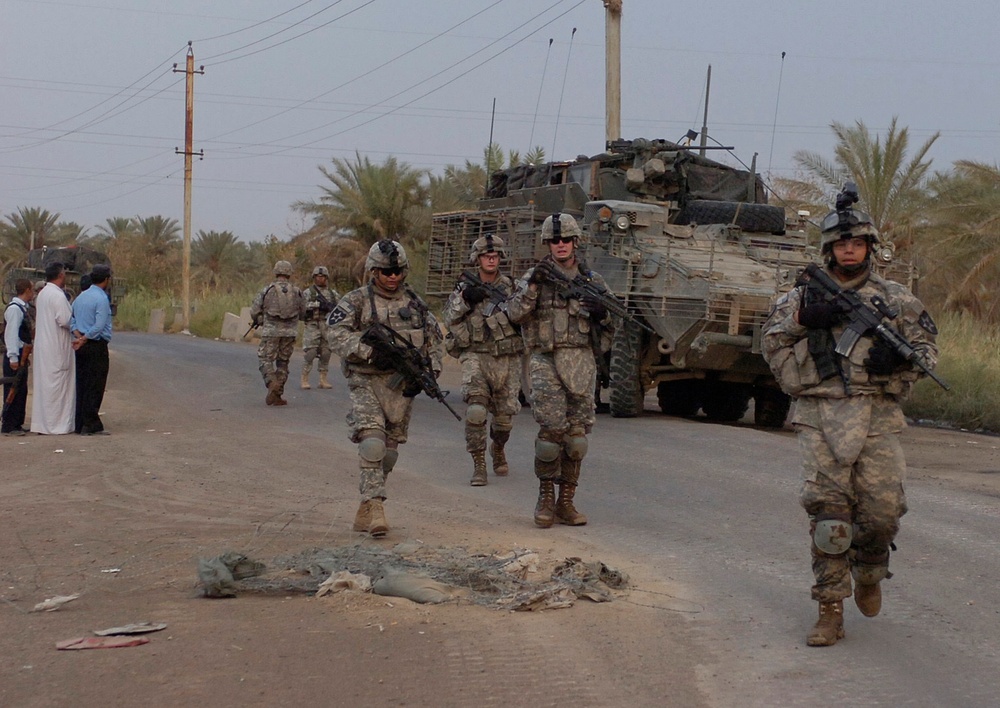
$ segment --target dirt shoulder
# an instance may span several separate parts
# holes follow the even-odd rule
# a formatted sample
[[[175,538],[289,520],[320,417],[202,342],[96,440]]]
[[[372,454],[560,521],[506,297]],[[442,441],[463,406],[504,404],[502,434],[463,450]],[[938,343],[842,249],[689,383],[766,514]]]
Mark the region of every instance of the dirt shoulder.
[[[460,603],[426,607],[401,599],[356,594],[317,598],[300,595],[246,595],[230,600],[201,599],[195,587],[196,560],[235,549],[265,560],[306,548],[373,543],[349,531],[356,503],[356,457],[350,444],[318,445],[314,438],[273,432],[219,412],[192,412],[181,394],[150,385],[140,363],[113,354],[112,373],[104,408],[106,421],[115,421],[110,437],[35,436],[1,439],[0,512],[5,530],[0,555],[0,705],[37,706],[143,703],[159,705],[269,705],[293,703],[446,706],[496,704],[653,705],[669,693],[682,705],[703,705],[695,686],[695,656],[682,613],[669,608],[670,588],[646,579],[633,567],[634,581],[655,594],[598,605],[581,602],[569,610],[511,613]],[[517,546],[539,552],[546,567],[570,555],[596,560],[596,549],[568,534],[534,530],[527,516],[509,519],[482,502],[466,501],[403,472],[395,478],[390,544],[406,541],[490,551]],[[113,650],[55,651],[55,642],[140,620],[168,623],[143,646]],[[28,612],[40,600],[70,593],[82,596],[52,613]]]

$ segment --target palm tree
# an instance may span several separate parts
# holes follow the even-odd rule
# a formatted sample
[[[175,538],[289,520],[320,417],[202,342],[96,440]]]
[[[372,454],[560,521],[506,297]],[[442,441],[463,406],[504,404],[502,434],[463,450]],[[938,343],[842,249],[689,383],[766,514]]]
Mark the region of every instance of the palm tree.
[[[147,247],[151,256],[161,257],[167,255],[181,243],[179,235],[181,230],[176,220],[157,215],[144,218],[139,216],[135,217],[135,224],[140,234],[145,238]]]
[[[426,209],[427,189],[422,181],[425,172],[413,168],[389,156],[383,164],[375,164],[357,152],[355,161],[333,157],[333,170],[320,166],[320,171],[333,186],[320,185],[323,193],[318,201],[294,203],[294,208],[314,218],[314,228],[323,231],[342,231],[368,245],[384,237],[407,237],[419,239],[423,234],[413,233],[421,208]]]
[[[884,140],[878,135],[873,136],[864,122],[858,121],[852,126],[833,121],[831,127],[837,138],[833,161],[829,160],[814,152],[802,151],[795,152],[794,159],[816,181],[827,188],[831,194],[839,189],[845,179],[852,179],[857,183],[861,199],[862,208],[870,214],[877,228],[887,239],[896,241],[897,246],[904,249],[912,246],[915,230],[921,219],[920,211],[927,201],[924,183],[932,161],[925,156],[940,134],[936,132],[916,150],[912,157],[908,158],[909,138],[908,128],[897,126],[897,118],[893,117]]]
[[[933,266],[927,277],[933,294],[943,301],[945,310],[967,312],[978,318],[994,324],[1000,323],[1000,298],[996,292],[995,284],[1000,276],[1000,167],[979,162],[963,160],[955,163],[953,172],[936,175],[930,182],[930,190],[934,197],[929,213],[931,230],[935,237],[921,246],[927,262]]]
[[[246,266],[249,261],[249,253],[245,245],[239,241],[235,235],[228,231],[219,232],[213,231],[199,231],[191,246],[191,261],[193,269],[192,276],[208,289],[215,289],[226,282],[231,286],[235,283],[242,282]]]

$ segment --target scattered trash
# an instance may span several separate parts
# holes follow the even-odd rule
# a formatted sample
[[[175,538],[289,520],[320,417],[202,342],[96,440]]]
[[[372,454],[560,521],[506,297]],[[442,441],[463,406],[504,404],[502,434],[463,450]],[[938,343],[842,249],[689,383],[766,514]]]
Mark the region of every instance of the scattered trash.
[[[198,571],[199,583],[203,596],[210,598],[227,598],[236,596],[236,589],[234,581],[242,580],[262,574],[266,568],[264,564],[250,559],[244,555],[234,552],[228,552],[214,558],[206,560],[202,559],[198,561]]]
[[[331,576],[320,585],[316,593],[316,597],[321,597],[327,594],[348,590],[363,592],[372,592],[372,584],[371,580],[367,575],[361,574],[355,574],[345,570],[331,574]]]
[[[385,596],[402,597],[423,604],[436,604],[450,600],[459,594],[458,589],[436,581],[426,576],[405,572],[391,572],[375,581],[371,589],[376,594]]]
[[[103,569],[99,572],[104,573],[117,573],[121,572],[122,568],[109,568],[107,569]]]
[[[56,449],[55,448],[54,453],[62,453],[65,451],[62,449]]]
[[[119,648],[136,646],[149,643],[150,639],[143,637],[130,637],[109,636],[105,637],[82,637],[61,641],[56,643],[56,649],[61,650],[95,649],[104,648]]]
[[[49,612],[57,610],[63,605],[80,597],[79,593],[74,595],[64,596],[57,596],[45,600],[37,604],[33,607],[32,612],[39,612],[44,611]]]
[[[168,627],[166,623],[139,622],[126,625],[100,630],[93,630],[93,634],[100,636],[131,635],[149,633],[162,630]]]

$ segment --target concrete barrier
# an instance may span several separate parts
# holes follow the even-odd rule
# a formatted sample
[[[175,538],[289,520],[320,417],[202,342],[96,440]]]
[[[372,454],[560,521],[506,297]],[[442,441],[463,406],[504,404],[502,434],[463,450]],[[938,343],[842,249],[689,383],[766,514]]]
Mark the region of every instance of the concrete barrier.
[[[150,313],[150,318],[147,333],[163,334],[165,325],[165,311],[162,309],[153,309]]]
[[[226,312],[224,316],[221,330],[220,339],[228,341],[241,341],[243,335],[248,325],[245,321],[241,320],[240,317],[232,313]]]

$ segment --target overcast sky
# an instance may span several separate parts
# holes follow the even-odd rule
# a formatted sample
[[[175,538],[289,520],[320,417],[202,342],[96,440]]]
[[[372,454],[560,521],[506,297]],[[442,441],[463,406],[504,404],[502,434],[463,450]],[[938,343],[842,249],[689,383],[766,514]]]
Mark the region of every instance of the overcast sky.
[[[109,217],[162,215],[182,221],[184,132],[184,75],[171,70],[175,61],[183,70],[188,40],[204,73],[195,78],[194,148],[206,154],[194,163],[193,230],[230,230],[243,240],[258,240],[271,233],[285,239],[306,225],[290,204],[319,197],[319,165],[360,153],[379,163],[391,155],[411,165],[440,173],[445,165],[481,160],[490,132],[492,102],[497,100],[493,139],[507,149],[542,145],[551,160],[599,153],[604,147],[604,9],[601,0],[170,0],[0,0],[0,213],[7,216],[19,207],[42,207],[93,230]],[[702,124],[706,70],[712,65],[709,134],[748,164],[756,151],[760,173],[794,176],[793,152],[804,148],[832,157],[831,121],[862,122],[883,134],[893,116],[909,128],[914,148],[938,130],[942,135],[930,152],[936,170],[946,170],[958,158],[997,163],[1000,2],[848,0],[831,2],[623,0],[622,125],[623,136],[676,139]],[[716,151],[712,156],[735,165],[734,159]]]

